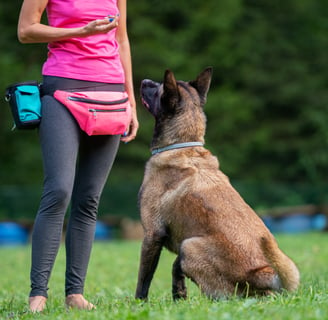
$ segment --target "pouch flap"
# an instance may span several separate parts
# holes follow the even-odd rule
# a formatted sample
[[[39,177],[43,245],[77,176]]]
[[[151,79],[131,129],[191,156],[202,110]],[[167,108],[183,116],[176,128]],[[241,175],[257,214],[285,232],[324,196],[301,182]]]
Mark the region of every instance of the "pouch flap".
[[[17,90],[23,94],[32,94],[39,93],[39,87],[34,85],[21,85],[23,86],[19,86],[18,85]]]
[[[80,98],[80,102],[106,104],[106,101],[108,104],[123,103],[128,100],[128,96],[127,92],[100,91],[90,91],[76,92],[72,92],[60,90],[56,90],[54,93],[54,97],[63,103],[64,100],[73,100],[78,101]]]

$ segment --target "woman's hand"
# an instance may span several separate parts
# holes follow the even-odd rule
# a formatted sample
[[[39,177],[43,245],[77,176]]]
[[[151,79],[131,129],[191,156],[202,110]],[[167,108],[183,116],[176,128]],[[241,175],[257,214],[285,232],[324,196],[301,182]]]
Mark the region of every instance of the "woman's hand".
[[[129,128],[129,130],[126,135],[122,136],[121,141],[127,143],[135,139],[139,127],[139,123],[137,117],[136,107],[135,103],[133,104],[131,104],[131,120]]]
[[[111,17],[113,16],[110,16],[103,19],[99,19],[92,21],[82,28],[83,32],[83,35],[86,36],[97,34],[103,34],[107,33],[118,26],[118,21],[119,17],[117,16]],[[113,19],[112,21],[109,19]]]

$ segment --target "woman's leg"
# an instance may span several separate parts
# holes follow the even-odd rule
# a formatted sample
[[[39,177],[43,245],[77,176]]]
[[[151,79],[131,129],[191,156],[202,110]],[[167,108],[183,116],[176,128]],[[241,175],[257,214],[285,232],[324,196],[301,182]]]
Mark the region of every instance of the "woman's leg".
[[[83,292],[85,279],[95,232],[96,219],[100,197],[115,158],[120,142],[120,136],[88,136],[84,134],[81,138],[81,146],[79,152],[79,162],[76,175],[72,197],[71,212],[67,229],[66,242],[66,257],[67,261],[66,272],[66,296],[77,294],[82,296]]]
[[[42,296],[47,297],[48,282],[61,240],[64,217],[69,203],[73,185],[80,134],[79,129],[74,119],[65,107],[51,96],[44,96],[42,99],[42,119],[39,131],[43,158],[44,174],[44,184],[42,196],[37,216],[34,225],[32,240],[31,288],[30,297]]]

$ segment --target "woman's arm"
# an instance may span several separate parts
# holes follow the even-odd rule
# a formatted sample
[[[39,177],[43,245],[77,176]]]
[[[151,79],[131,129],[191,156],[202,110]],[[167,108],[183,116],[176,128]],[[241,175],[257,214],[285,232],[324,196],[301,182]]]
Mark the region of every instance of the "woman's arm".
[[[116,18],[110,23],[108,18],[95,20],[84,26],[76,28],[58,28],[49,26],[41,23],[41,18],[44,12],[48,2],[48,0],[24,0],[21,9],[18,24],[18,38],[21,43],[45,43],[67,39],[73,37],[84,37],[95,34],[102,33],[106,33],[118,26],[118,19]]]
[[[119,49],[121,61],[124,70],[125,76],[125,87],[127,92],[129,96],[130,103],[132,108],[132,117],[130,125],[130,129],[127,136],[120,139],[124,142],[128,142],[134,139],[136,136],[139,125],[137,118],[136,103],[134,93],[133,83],[132,68],[131,56],[130,45],[127,32],[126,21],[127,17],[126,16],[126,0],[117,0],[117,3],[120,14],[118,25],[116,33],[116,37],[119,44]]]

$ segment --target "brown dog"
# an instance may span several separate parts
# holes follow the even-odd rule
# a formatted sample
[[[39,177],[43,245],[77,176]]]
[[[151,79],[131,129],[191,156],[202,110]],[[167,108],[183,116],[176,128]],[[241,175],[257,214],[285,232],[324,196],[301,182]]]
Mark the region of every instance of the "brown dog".
[[[159,260],[162,246],[177,254],[173,267],[173,279],[172,288],[173,298],[186,298],[185,276],[193,280],[207,296],[214,298],[236,294],[240,295],[267,294],[274,290],[295,290],[299,283],[299,272],[294,263],[279,249],[273,236],[253,210],[247,205],[238,193],[231,185],[228,178],[220,171],[217,158],[203,147],[206,121],[203,110],[211,80],[212,68],[207,68],[193,82],[176,81],[172,72],[166,71],[163,84],[157,83],[150,80],[143,80],[141,90],[143,103],[154,117],[156,121],[152,143],[152,156],[146,166],[144,179],[140,191],[139,197],[141,216],[144,232],[136,297],[142,299],[147,298],[151,281]]]

